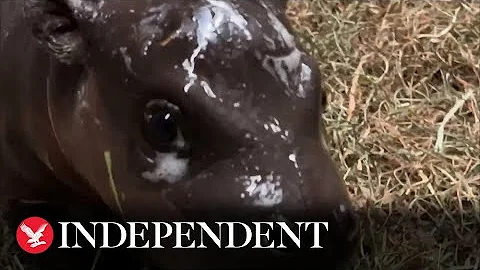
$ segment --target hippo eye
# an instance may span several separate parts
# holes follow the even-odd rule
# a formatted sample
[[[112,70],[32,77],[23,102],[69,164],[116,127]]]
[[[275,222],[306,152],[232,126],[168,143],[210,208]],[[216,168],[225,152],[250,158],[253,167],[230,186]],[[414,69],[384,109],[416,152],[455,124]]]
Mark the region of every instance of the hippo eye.
[[[152,100],[145,105],[143,129],[145,138],[152,148],[160,152],[169,152],[184,147],[185,143],[179,126],[180,112],[178,107],[164,100]]]

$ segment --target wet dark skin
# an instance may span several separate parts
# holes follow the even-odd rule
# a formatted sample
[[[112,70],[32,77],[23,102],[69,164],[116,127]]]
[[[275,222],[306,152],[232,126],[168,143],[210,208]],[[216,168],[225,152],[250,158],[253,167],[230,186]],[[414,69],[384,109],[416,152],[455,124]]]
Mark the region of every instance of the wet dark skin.
[[[141,253],[154,268],[213,268],[250,267],[299,262],[313,260],[315,264],[341,265],[349,258],[356,243],[357,227],[347,190],[325,146],[321,115],[325,106],[318,68],[314,60],[295,42],[284,14],[287,1],[195,1],[169,0],[107,1],[85,0],[29,0],[24,3],[0,3],[2,37],[0,54],[3,64],[0,75],[2,115],[0,121],[2,160],[2,188],[8,198],[65,202],[74,196],[89,202],[105,205],[117,216],[127,220],[248,220],[329,221],[330,231],[325,250],[305,256],[295,253],[278,254],[269,250],[255,250],[250,254],[237,251],[219,256],[218,250],[145,250]],[[104,153],[110,153],[113,181],[109,179]]]

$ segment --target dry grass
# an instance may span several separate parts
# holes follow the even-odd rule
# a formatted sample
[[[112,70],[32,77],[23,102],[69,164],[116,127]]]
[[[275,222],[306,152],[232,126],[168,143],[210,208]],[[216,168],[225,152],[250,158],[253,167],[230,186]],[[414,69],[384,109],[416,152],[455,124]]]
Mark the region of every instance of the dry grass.
[[[353,269],[480,269],[480,79],[480,1],[343,1],[293,0],[290,5],[289,14],[297,31],[310,52],[318,58],[323,75],[323,86],[328,93],[329,106],[325,115],[333,154],[343,173],[352,196],[362,215],[362,244],[359,250],[359,260]],[[23,269],[6,242],[9,237],[0,235],[0,241],[5,242],[0,249],[0,269]]]
[[[331,150],[343,173],[352,196],[363,217],[362,242],[359,252],[360,260],[354,269],[480,269],[480,70],[480,1],[327,1],[311,0],[307,1],[291,1],[289,15],[308,50],[318,58],[323,77],[323,85],[329,96],[329,105],[325,117],[331,142]]]

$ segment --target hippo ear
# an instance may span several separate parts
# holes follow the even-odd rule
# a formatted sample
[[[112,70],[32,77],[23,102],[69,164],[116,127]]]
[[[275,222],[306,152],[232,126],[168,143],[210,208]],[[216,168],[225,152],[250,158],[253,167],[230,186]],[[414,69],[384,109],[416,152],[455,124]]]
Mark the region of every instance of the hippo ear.
[[[85,42],[79,31],[72,12],[68,5],[61,0],[26,0],[25,5],[25,13],[27,18],[31,24],[33,35],[45,48],[61,62],[67,64],[82,63],[86,57]]]

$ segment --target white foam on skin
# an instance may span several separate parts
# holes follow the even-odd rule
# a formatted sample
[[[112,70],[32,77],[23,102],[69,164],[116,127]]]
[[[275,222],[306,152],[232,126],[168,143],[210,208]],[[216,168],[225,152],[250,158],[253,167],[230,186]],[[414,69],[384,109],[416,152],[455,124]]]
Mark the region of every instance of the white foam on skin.
[[[267,207],[271,207],[277,205],[281,203],[283,199],[283,189],[277,187],[274,183],[269,182],[265,182],[260,184],[259,184],[255,190],[254,189],[253,195],[256,195],[257,197],[254,201],[254,205],[259,206]]]
[[[257,56],[262,62],[262,66],[273,76],[282,82],[287,88],[291,90],[292,86],[290,85],[289,76],[300,69],[300,65],[302,64],[301,71],[301,75],[303,79],[308,80],[309,68],[301,62],[302,53],[296,46],[295,38],[274,14],[263,1],[261,2],[267,13],[270,25],[277,31],[279,41],[283,43],[284,47],[291,49],[290,53],[283,56],[257,55]],[[296,90],[298,97],[306,97],[302,83],[299,84]],[[273,40],[264,35],[264,39],[267,41],[267,46],[270,48],[275,47]]]
[[[142,177],[154,183],[157,183],[162,180],[166,181],[171,184],[175,183],[182,179],[186,174],[188,170],[188,165],[189,159],[179,158],[175,152],[171,153],[162,153],[156,152],[156,156],[153,161],[155,164],[155,168],[151,171],[146,171],[142,173]]]
[[[265,122],[264,125],[264,129],[268,131],[269,130],[271,130],[274,134],[282,131],[282,129],[279,122],[276,118],[273,118],[274,122],[275,123],[269,122]]]
[[[70,0],[66,2],[69,3],[72,9],[77,12],[78,11],[83,12],[85,16],[89,16],[87,17],[92,21],[96,19],[99,14],[98,11],[100,9],[104,6],[105,2],[106,1],[102,0],[97,2],[86,1],[82,0]]]
[[[271,74],[279,79],[283,83],[288,87],[290,87],[289,79],[289,75],[297,70],[301,62],[301,52],[296,48],[287,55],[283,56],[273,56],[265,55],[262,61],[262,66]]]
[[[305,90],[303,84],[311,82],[311,75],[312,71],[309,66],[303,63],[302,64],[301,73],[300,84],[298,88],[298,91],[297,96],[301,97],[302,98],[306,98],[306,95]]]
[[[179,158],[177,152],[162,153],[155,150],[155,158],[145,157],[147,161],[155,166],[152,171],[146,171],[141,174],[143,178],[153,183],[157,183],[160,181],[165,181],[171,184],[175,183],[179,181],[184,178],[188,171],[189,167],[189,158]],[[185,147],[185,140],[182,133],[178,129],[178,136],[174,143],[174,145],[180,148]]]
[[[183,67],[187,72],[188,83],[183,87],[186,94],[196,81],[198,77],[195,73],[195,62],[201,52],[206,50],[208,44],[217,42],[218,31],[222,25],[228,25],[231,33],[234,28],[239,28],[249,41],[252,38],[251,34],[247,28],[248,23],[242,15],[230,4],[226,2],[215,0],[206,0],[210,5],[201,7],[195,13],[193,19],[197,24],[196,33],[197,45],[189,59],[185,59],[182,64]],[[208,96],[215,98],[216,96],[206,82],[202,81],[201,85]]]
[[[289,155],[289,160],[293,162],[296,169],[297,167],[298,169],[298,165],[296,159],[296,154],[293,153]]]
[[[283,201],[283,189],[278,177],[276,182],[273,177],[273,171],[272,173],[264,177],[260,175],[246,176],[240,178],[245,181],[243,183],[246,191],[241,193],[240,196],[243,200],[247,196],[253,199],[253,204],[257,206],[266,207],[272,207],[279,204]]]
[[[302,175],[297,162],[297,157],[296,153],[293,153],[289,155],[289,159],[294,165],[297,170],[298,175],[301,177]]]
[[[288,48],[292,48],[292,49],[296,47],[295,39],[294,37],[277,17],[267,5],[262,1],[261,2],[262,6],[266,9],[267,13],[267,15],[273,28],[278,31],[279,36],[283,41]]]

